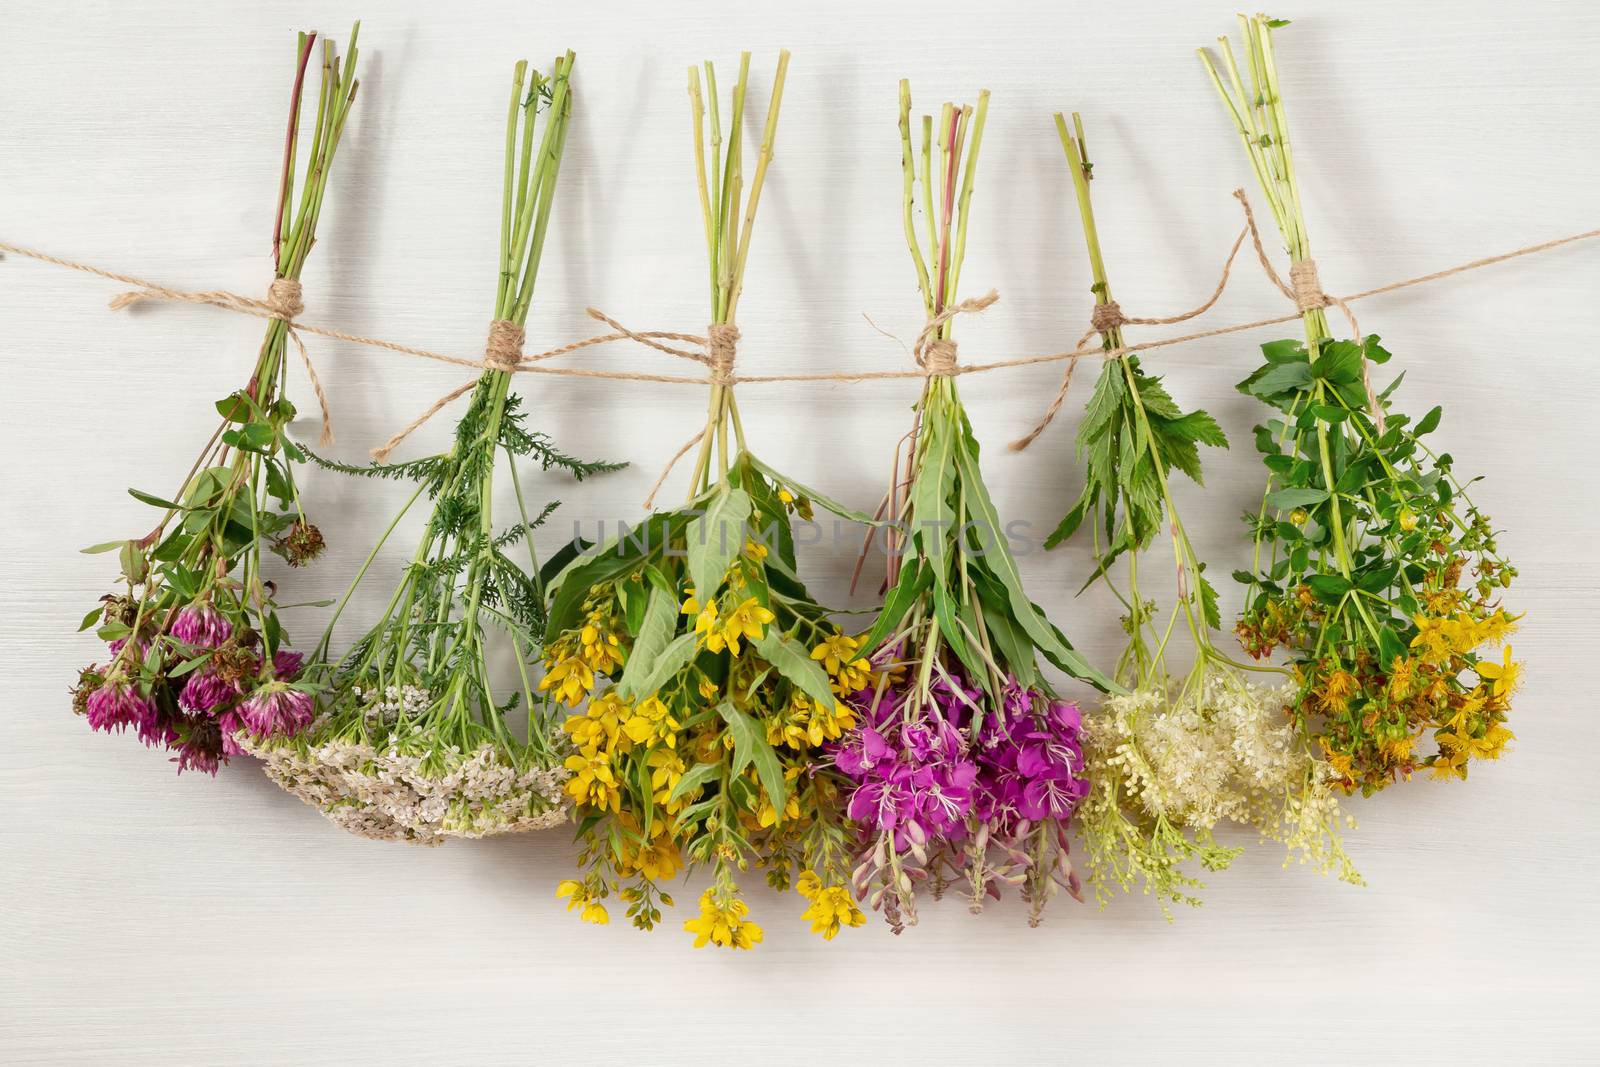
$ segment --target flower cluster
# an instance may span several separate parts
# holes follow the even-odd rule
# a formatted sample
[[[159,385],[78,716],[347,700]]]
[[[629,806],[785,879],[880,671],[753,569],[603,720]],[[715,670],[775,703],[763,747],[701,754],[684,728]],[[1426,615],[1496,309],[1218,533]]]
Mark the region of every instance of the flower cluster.
[[[654,928],[673,899],[660,887],[685,867],[709,866],[714,883],[701,900],[699,916],[683,923],[698,945],[750,949],[763,936],[740,895],[736,873],[757,865],[775,888],[794,887],[809,903],[801,918],[826,939],[864,920],[847,887],[849,850],[837,817],[840,783],[826,765],[824,746],[839,742],[855,724],[854,710],[839,696],[868,678],[858,643],[826,622],[821,608],[794,599],[780,602],[770,587],[765,547],[749,540],[705,597],[678,577],[670,554],[641,556],[641,574],[586,587],[574,625],[550,641],[544,687],[575,708],[562,725],[573,751],[565,760],[566,790],[579,819],[584,877],[561,882],[557,892],[586,923],[609,923],[606,900],[616,897],[638,929]],[[603,566],[614,565],[619,545],[609,545],[595,559]],[[816,637],[810,651],[777,626]],[[754,471],[740,474],[741,485],[754,486]],[[777,492],[767,485],[761,497],[778,503]],[[570,580],[582,582],[580,563]]]
[[[368,729],[339,736],[322,735],[315,741],[262,742],[246,737],[244,748],[262,759],[269,779],[322,812],[338,826],[363,837],[435,845],[451,837],[477,838],[496,833],[545,828],[565,821],[566,809],[561,802],[565,771],[515,763],[503,748],[487,741],[466,752],[458,746],[438,747],[414,718],[432,702],[425,690],[398,687],[369,706]],[[376,746],[370,739],[376,734],[386,739]]]
[[[1097,895],[1106,902],[1113,889],[1130,890],[1138,883],[1166,907],[1168,902],[1199,903],[1188,890],[1200,884],[1180,867],[1191,859],[1208,871],[1225,868],[1239,851],[1217,843],[1213,831],[1227,821],[1254,829],[1262,839],[1276,841],[1323,873],[1334,871],[1345,881],[1362,884],[1339,839],[1342,816],[1327,766],[1309,754],[1286,711],[1293,691],[1247,685],[1225,671],[1211,671],[1200,685],[1173,700],[1163,688],[1147,687],[1107,699],[1101,714],[1085,722],[1084,741],[1092,791],[1078,812]]]
[[[1061,830],[1089,789],[1080,741],[1081,722],[1078,707],[1005,678],[998,701],[991,702],[983,689],[951,672],[930,684],[925,701],[916,701],[914,681],[859,690],[850,699],[862,722],[836,749],[836,765],[854,784],[847,801],[848,816],[863,830],[863,857],[853,879],[875,908],[883,908],[896,932],[916,918],[914,888],[926,882],[938,896],[950,881],[964,884],[974,910],[1008,885],[1021,888],[1036,925],[1050,896],[1060,887],[1079,894]]]
[[[1472,759],[1497,759],[1512,736],[1506,722],[1518,667],[1507,645],[1500,656],[1485,653],[1501,645],[1515,620],[1499,603],[1518,572],[1498,551],[1490,520],[1471,503],[1449,457],[1423,443],[1443,419],[1438,406],[1414,421],[1390,406],[1399,378],[1380,392],[1370,384],[1371,368],[1392,358],[1375,335],[1335,341],[1321,300],[1303,310],[1304,340],[1280,340],[1263,345],[1264,363],[1238,386],[1276,411],[1276,417],[1256,428],[1256,445],[1269,474],[1263,504],[1252,520],[1256,565],[1236,575],[1248,588],[1238,631],[1247,650],[1262,658],[1281,646],[1289,652],[1300,688],[1293,712],[1305,734],[1323,753],[1345,791],[1374,792],[1425,768],[1441,779],[1465,778]],[[1229,63],[1230,88],[1211,72],[1245,144],[1300,277],[1314,276],[1272,53],[1273,21],[1247,19],[1250,67],[1268,81],[1247,92]]]
[[[262,636],[250,627],[248,613],[236,604],[226,613],[209,602],[188,604],[158,621],[135,616],[125,624],[115,617],[105,627],[124,634],[111,641],[109,663],[84,668],[73,694],[74,707],[94,730],[110,733],[132,729],[144,744],[173,750],[178,771],[199,770],[213,775],[232,756],[242,754],[245,741],[293,737],[312,721],[313,697],[306,687],[296,683],[303,657],[282,647],[264,656]],[[107,600],[109,612],[126,611],[124,601]]]
[[[131,728],[146,745],[172,749],[179,772],[193,769],[215,774],[248,736],[256,741],[294,736],[312,720],[312,688],[300,681],[301,657],[289,651],[277,609],[275,584],[263,574],[263,554],[274,552],[298,568],[321,554],[324,537],[303,515],[293,471],[307,457],[286,433],[297,412],[284,394],[288,338],[285,322],[271,322],[246,386],[215,403],[221,420],[171,500],[131,488],[130,495],[162,512],[153,529],[141,537],[93,546],[88,552],[119,552],[122,589],[103,597],[82,623],[110,646],[110,661],[84,668],[73,691],[73,706],[96,731],[115,732]],[[356,35],[353,31],[342,72],[332,42],[325,42],[320,106],[296,204],[295,167],[301,124],[298,110],[292,116],[272,245],[277,281],[296,284],[311,248],[332,159],[356,91]],[[293,99],[298,100],[316,35],[302,35]]]

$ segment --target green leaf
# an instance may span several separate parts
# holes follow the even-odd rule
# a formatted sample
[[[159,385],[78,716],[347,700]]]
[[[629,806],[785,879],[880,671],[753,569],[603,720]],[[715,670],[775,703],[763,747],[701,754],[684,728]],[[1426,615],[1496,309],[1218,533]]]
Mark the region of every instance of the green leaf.
[[[1309,388],[1313,379],[1311,368],[1304,362],[1274,364],[1268,371],[1241,384],[1242,391],[1263,398],[1268,398],[1282,393]]]
[[[1195,410],[1184,415],[1180,418],[1165,421],[1161,428],[1163,433],[1177,436],[1186,440],[1214,447],[1227,447],[1228,443],[1224,432],[1214,418],[1203,410]]]
[[[1301,341],[1292,339],[1282,339],[1262,344],[1261,349],[1264,357],[1270,363],[1308,362],[1308,356],[1304,345]]]
[[[723,577],[744,546],[748,521],[752,512],[751,500],[746,490],[724,484],[712,495],[703,512],[692,519],[686,529],[687,567],[696,594],[704,601],[714,597]]]
[[[727,700],[717,704],[717,711],[727,724],[734,741],[733,770],[735,775],[753,763],[763,790],[775,811],[782,813],[788,797],[788,785],[779,759],[766,739],[764,730],[754,719]]]
[[[1318,596],[1327,601],[1336,601],[1353,587],[1350,580],[1342,575],[1332,574],[1314,574],[1307,579],[1307,583]]]
[[[172,511],[181,510],[183,506],[166,499],[134,488],[128,488],[129,495],[140,501],[161,509]]]
[[[1288,487],[1268,493],[1264,501],[1269,507],[1282,510],[1289,510],[1299,507],[1308,507],[1322,502],[1330,496],[1325,488]]]
[[[78,628],[78,632],[82,632],[88,629],[97,623],[104,611],[104,604],[93,609],[87,614],[83,618],[82,622]]]
[[[1219,629],[1221,625],[1221,620],[1218,595],[1216,590],[1208,580],[1201,574],[1199,580],[1201,606],[1206,625],[1213,630]]]
[[[944,586],[949,567],[948,549],[955,519],[949,500],[954,478],[952,454],[956,447],[955,434],[940,418],[929,418],[924,421],[918,448],[919,458],[910,492],[909,517],[912,525],[908,533],[921,547],[931,569],[934,586]]]
[[[798,687],[822,708],[831,708],[837,701],[825,671],[798,642],[778,632],[775,626],[769,625],[764,628],[761,638],[755,642],[756,649],[782,676]]]
[[[648,600],[640,626],[617,687],[623,697],[631,700],[644,696],[658,688],[660,683],[650,688],[639,688],[639,683],[650,676],[653,666],[659,662],[674,638],[679,616],[679,606],[674,594],[657,586],[650,586]]]
[[[1086,485],[1078,500],[1062,519],[1056,528],[1044,541],[1044,549],[1049,550],[1057,547],[1071,536],[1081,524],[1091,500],[1092,487]]]
[[[705,783],[720,777],[722,768],[721,763],[698,763],[682,775],[670,793],[667,800],[669,804],[688,796]]]
[[[1442,407],[1436,405],[1418,421],[1413,430],[1413,436],[1419,437],[1428,434],[1438,427],[1442,419]]]
[[[1320,353],[1310,368],[1314,376],[1337,384],[1361,381],[1361,369],[1364,357],[1364,347],[1360,344],[1348,341],[1327,341],[1322,344]]]
[[[986,568],[999,580],[1007,595],[1011,616],[1041,652],[1064,671],[1104,691],[1120,691],[1116,683],[1093,667],[1073,650],[1025,594],[1015,561],[1000,535],[1002,528],[996,511],[984,484],[977,459],[968,449],[956,449],[956,460],[961,472],[964,495],[976,520],[988,524],[997,542],[984,557]]]
[[[657,692],[668,681],[691,663],[699,652],[699,634],[685,632],[669,642],[652,659],[633,654],[624,668],[624,681],[617,686],[620,695],[631,700]]]
[[[574,627],[582,614],[582,604],[591,589],[597,585],[620,578],[643,566],[646,559],[661,554],[689,521],[691,512],[680,510],[649,515],[641,525],[611,539],[591,556],[575,552],[549,583],[551,601],[548,614],[547,633],[556,635]]]
[[[790,490],[797,498],[802,497],[820,506],[825,510],[840,517],[869,526],[880,526],[884,523],[863,512],[849,508],[834,500],[780,473],[746,451],[743,457],[752,467],[766,475],[773,482]]]
[[[872,628],[863,640],[863,647],[869,650],[874,649],[896,630],[908,611],[931,586],[932,573],[917,560],[903,567],[896,584],[889,592]]]
[[[118,540],[96,544],[80,550],[82,554],[98,554],[120,550],[129,543],[127,540]]]

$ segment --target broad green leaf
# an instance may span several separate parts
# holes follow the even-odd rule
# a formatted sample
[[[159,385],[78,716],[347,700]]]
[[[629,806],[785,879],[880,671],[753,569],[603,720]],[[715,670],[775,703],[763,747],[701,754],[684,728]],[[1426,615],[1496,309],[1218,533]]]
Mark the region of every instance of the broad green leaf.
[[[743,457],[750,465],[767,476],[770,480],[790,490],[793,495],[807,499],[831,513],[843,518],[869,526],[882,526],[882,522],[863,512],[849,508],[777,471],[748,452]]]
[[[1327,489],[1302,487],[1288,487],[1268,493],[1264,501],[1269,507],[1282,510],[1289,510],[1300,507],[1307,507],[1323,502],[1329,495]]]
[[[724,701],[717,705],[717,711],[727,724],[734,741],[733,770],[736,775],[753,763],[763,790],[775,811],[781,813],[787,801],[788,787],[780,761],[766,738],[764,730],[753,718],[730,702]]]
[[[1441,406],[1435,406],[1419,420],[1413,430],[1413,435],[1419,437],[1428,434],[1438,427],[1442,419],[1442,410]]]
[[[1352,588],[1351,580],[1341,575],[1333,574],[1317,574],[1309,577],[1306,582],[1316,594],[1324,600],[1333,601],[1337,600]]]
[[[1116,683],[1094,668],[1065,642],[1026,595],[1013,556],[1000,537],[1001,527],[997,513],[984,485],[977,458],[967,448],[956,449],[956,459],[961,471],[963,490],[975,520],[987,524],[998,542],[984,558],[985,566],[1000,582],[1007,594],[1011,616],[1042,652],[1063,670],[1103,691],[1121,691]]]
[[[668,804],[677,801],[691,794],[703,784],[720,776],[722,765],[718,763],[698,763],[683,774],[668,796]]]
[[[775,626],[767,625],[755,645],[757,652],[785,678],[805,692],[820,708],[831,708],[837,701],[826,673],[817,661],[812,659],[806,649],[791,638],[780,633]]]
[[[724,484],[721,489],[713,493],[704,510],[690,521],[686,529],[687,565],[690,579],[697,596],[706,599],[713,597],[729,567],[744,548],[747,527],[752,511],[751,499],[744,489]]]
[[[81,633],[97,623],[104,611],[104,604],[93,609],[85,615],[77,631]]]
[[[639,689],[639,682],[648,677],[674,639],[679,616],[679,607],[675,595],[659,587],[649,586],[648,599],[640,626],[617,687],[622,697],[632,700],[646,695],[660,686]],[[644,596],[644,590],[635,595]]]
[[[619,695],[631,700],[655,693],[674,676],[693,662],[699,651],[699,635],[685,632],[669,642],[652,658],[641,657],[635,651],[625,666],[626,684],[618,684]]]

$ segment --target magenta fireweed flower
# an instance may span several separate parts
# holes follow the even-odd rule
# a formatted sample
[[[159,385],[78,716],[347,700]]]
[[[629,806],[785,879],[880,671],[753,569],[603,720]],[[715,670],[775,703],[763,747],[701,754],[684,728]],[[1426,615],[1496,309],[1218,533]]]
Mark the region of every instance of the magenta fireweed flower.
[[[270,682],[258,689],[238,706],[237,712],[245,727],[258,736],[293,736],[311,723],[313,717],[314,701],[309,693],[294,689],[281,682]]]
[[[864,851],[855,884],[863,897],[875,879],[881,887],[870,896],[873,907],[884,907],[894,929],[915,920],[912,904],[916,882],[930,882],[937,893],[952,873],[967,886],[974,908],[983,897],[999,897],[1003,886],[1018,886],[1033,905],[1033,922],[1052,889],[1041,880],[1054,879],[1076,897],[1077,881],[1066,861],[1065,824],[1089,790],[1081,744],[1081,717],[1077,706],[1005,678],[997,700],[957,675],[932,681],[920,703],[915,700],[915,680],[852,694],[845,701],[857,712],[857,725],[833,750],[834,765],[853,785],[846,798],[846,814],[860,829]],[[1050,863],[1050,870],[1033,870],[1040,855]]]
[[[188,606],[179,611],[170,629],[171,635],[180,641],[201,648],[217,648],[231,636],[233,629],[232,624],[208,603],[197,603]]]

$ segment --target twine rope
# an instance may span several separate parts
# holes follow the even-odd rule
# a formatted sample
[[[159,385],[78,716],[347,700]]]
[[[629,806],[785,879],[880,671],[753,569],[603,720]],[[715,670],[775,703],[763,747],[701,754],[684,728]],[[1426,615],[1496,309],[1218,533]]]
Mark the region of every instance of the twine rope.
[[[665,331],[631,331],[592,307],[587,313],[615,332],[587,338],[512,361],[468,358],[298,321],[303,309],[298,283],[292,289],[276,284],[293,279],[276,279],[265,300],[223,290],[193,291],[172,288],[140,277],[57,256],[23,246],[0,242],[0,251],[134,286],[136,291],[120,294],[110,303],[114,311],[148,299],[201,303],[260,318],[283,321],[289,337],[295,342],[322,409],[324,445],[333,441],[328,404],[300,335],[305,334],[474,369],[606,380],[701,386],[790,382],[858,382],[967,375],[1056,362],[1068,363],[1061,390],[1044,424],[1058,411],[1076,363],[1084,357],[1122,358],[1137,351],[1126,344],[1095,348],[1087,343],[1099,330],[1091,318],[1091,330],[1070,350],[977,363],[955,364],[954,349],[933,345],[939,327],[956,314],[983,310],[999,299],[995,292],[951,305],[925,325],[913,352],[918,367],[904,370],[737,375],[713,338]],[[1349,304],[1600,237],[1600,228],[1572,234],[1337,297],[1322,292],[1313,265],[1296,284],[1286,283],[1273,267],[1243,189],[1235,192],[1246,214],[1247,230],[1268,279],[1297,306],[1294,313],[1150,340],[1136,349],[1145,352],[1282,324],[1300,318],[1315,286],[1325,306],[1337,306],[1349,317],[1355,337],[1361,337]],[[658,351],[707,365],[708,377],[539,365],[547,360],[626,338]],[[1163,319],[1123,317],[1121,310],[1098,312],[1108,330],[1115,314],[1122,324],[1171,324],[1192,318],[1213,306],[1224,288],[1244,233],[1230,254],[1214,296],[1196,311]],[[476,380],[444,396],[379,451],[384,454],[419,425],[477,384]],[[699,345],[699,353],[666,345],[667,340]],[[722,335],[724,344],[736,343],[737,329]],[[1020,446],[1024,447],[1043,429],[1039,426]]]

